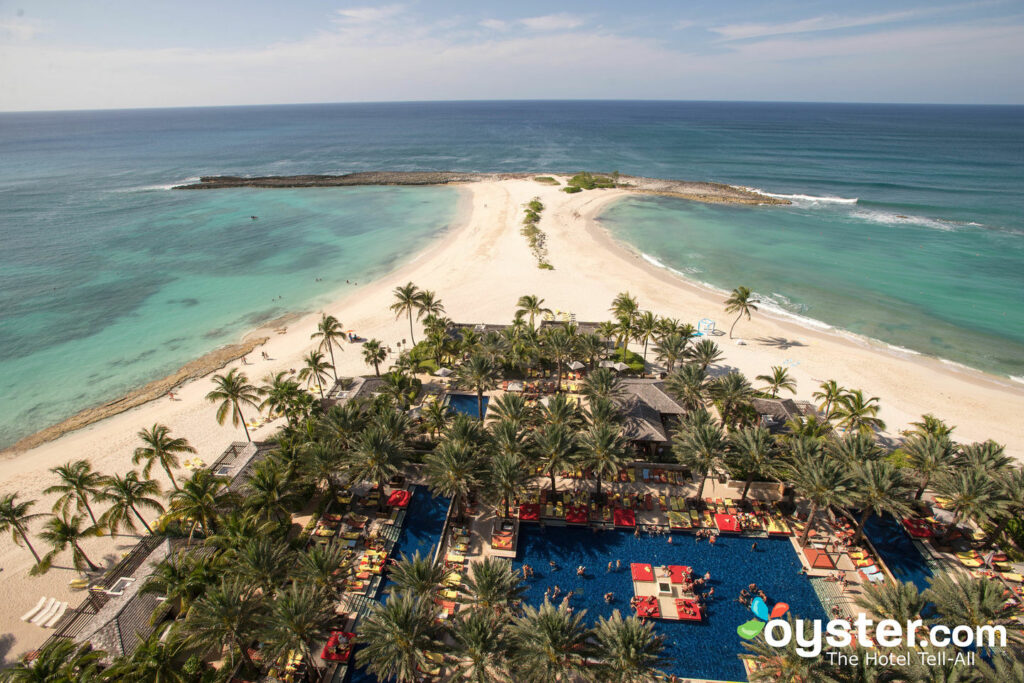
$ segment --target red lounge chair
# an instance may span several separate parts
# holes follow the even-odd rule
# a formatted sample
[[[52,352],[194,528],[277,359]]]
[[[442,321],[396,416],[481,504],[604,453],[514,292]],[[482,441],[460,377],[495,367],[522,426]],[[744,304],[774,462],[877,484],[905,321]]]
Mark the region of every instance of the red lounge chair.
[[[321,658],[326,661],[339,662],[345,662],[349,660],[352,650],[351,641],[356,637],[354,633],[337,631],[333,631],[321,654]],[[338,647],[341,638],[345,639],[347,646]]]
[[[630,563],[632,579],[639,582],[654,582],[655,579],[652,565],[644,563]]]
[[[740,532],[738,521],[734,515],[716,513],[714,516],[714,520],[716,525],[721,532],[736,533]]]
[[[688,566],[668,565],[667,568],[669,571],[670,582],[673,584],[681,584],[684,582],[684,578],[690,576],[692,569]]]
[[[522,504],[519,509],[519,517],[521,521],[538,521],[540,517],[540,504],[528,503],[526,504]]]
[[[630,509],[615,509],[613,515],[613,522],[616,527],[623,527],[634,528],[636,524],[634,511]]]
[[[702,613],[700,605],[695,601],[683,598],[676,598],[675,603],[679,620],[698,621],[702,621]]]
[[[568,506],[566,509],[566,514],[565,518],[567,523],[576,524],[587,524],[589,514],[586,506]]]
[[[411,498],[411,492],[407,490],[395,490],[390,495],[387,501],[387,505],[391,507],[404,508],[408,506]]]
[[[934,534],[932,526],[923,520],[912,518],[903,519],[903,524],[910,535],[916,538],[931,538]]]

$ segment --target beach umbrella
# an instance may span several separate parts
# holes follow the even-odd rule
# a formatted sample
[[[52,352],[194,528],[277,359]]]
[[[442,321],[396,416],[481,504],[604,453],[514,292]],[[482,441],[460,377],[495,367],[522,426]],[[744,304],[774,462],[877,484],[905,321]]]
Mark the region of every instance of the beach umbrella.
[[[514,381],[509,383],[507,387],[507,391],[512,392],[521,392],[524,390],[524,386],[522,382]]]
[[[585,367],[584,363],[577,361],[571,361],[567,367],[571,370],[580,370]]]
[[[441,367],[436,372],[435,370],[434,375],[441,377],[447,377],[453,374],[453,371],[449,368],[445,367]]]
[[[612,367],[616,370],[620,372],[630,369],[628,365],[620,361],[615,363]]]

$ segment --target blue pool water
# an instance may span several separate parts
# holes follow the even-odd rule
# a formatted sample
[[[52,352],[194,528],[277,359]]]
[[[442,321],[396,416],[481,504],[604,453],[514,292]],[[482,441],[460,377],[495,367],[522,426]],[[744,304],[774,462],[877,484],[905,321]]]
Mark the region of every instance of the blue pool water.
[[[865,525],[865,533],[893,575],[900,581],[913,583],[921,592],[930,586],[928,580],[934,574],[910,537],[896,520],[890,516],[880,517],[874,514]]]
[[[670,545],[666,537],[634,536],[630,532],[589,530],[563,527],[541,527],[523,526],[515,568],[527,563],[533,567],[536,575],[527,581],[526,603],[541,605],[546,588],[557,584],[564,594],[570,590],[576,591],[571,603],[575,609],[587,609],[586,621],[591,624],[600,616],[609,617],[616,608],[628,615],[632,586],[629,562],[689,565],[699,576],[709,571],[716,596],[708,602],[707,615],[701,624],[656,620],[656,631],[666,637],[666,653],[672,660],[663,670],[685,677],[730,681],[746,680],[739,654],[747,653],[735,628],[752,617],[751,612],[736,601],[740,591],[754,581],[767,594],[770,606],[779,600],[788,604],[792,614],[809,619],[827,619],[825,612],[809,581],[799,573],[800,563],[788,539],[756,539],[757,551],[751,551],[751,538],[720,536],[713,548],[703,541],[697,544],[693,535],[675,535]],[[621,559],[621,571],[607,572],[607,564]],[[587,569],[585,577],[576,577],[575,568],[582,563]],[[602,598],[607,591],[615,593],[615,601],[609,605]],[[555,561],[560,568],[552,573],[548,561]]]
[[[477,396],[469,394],[449,394],[447,404],[454,411],[474,417],[478,417],[478,413]],[[488,396],[483,396],[483,412],[485,417],[489,400]]]
[[[429,490],[421,486],[415,488],[414,493],[409,505],[401,534],[390,555],[398,560],[404,554],[411,558],[417,551],[423,556],[428,556],[439,541],[450,502],[448,498],[431,496]],[[361,669],[353,669],[349,678],[349,683],[377,683],[377,677]],[[378,597],[379,602],[386,602],[390,581],[387,581]]]

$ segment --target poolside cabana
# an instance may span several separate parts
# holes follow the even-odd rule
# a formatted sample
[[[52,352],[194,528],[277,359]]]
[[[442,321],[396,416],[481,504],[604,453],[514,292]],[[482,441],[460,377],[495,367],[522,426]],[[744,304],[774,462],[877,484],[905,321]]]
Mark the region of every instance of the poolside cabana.
[[[838,569],[830,554],[822,550],[810,547],[802,549],[811,569],[828,570],[833,570]]]
[[[714,516],[714,522],[719,531],[723,533],[738,533],[741,531],[739,523],[735,515],[720,513],[716,513]]]
[[[402,490],[400,489],[392,491],[388,498],[387,503],[388,507],[406,508],[411,500],[411,492],[407,490]]]
[[[630,509],[615,509],[613,512],[613,522],[615,527],[635,528],[636,524],[634,511]]]

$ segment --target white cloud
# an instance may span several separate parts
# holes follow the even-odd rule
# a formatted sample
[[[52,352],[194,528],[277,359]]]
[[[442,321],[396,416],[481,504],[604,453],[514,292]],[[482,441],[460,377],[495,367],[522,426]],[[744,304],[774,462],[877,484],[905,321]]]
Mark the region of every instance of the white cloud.
[[[337,16],[342,22],[359,23],[378,23],[391,18],[399,14],[405,7],[397,4],[377,7],[369,6],[340,9],[335,12]]]
[[[19,19],[9,19],[5,20],[0,20],[0,36],[4,35],[17,40],[30,40],[36,36],[40,31],[39,27],[35,24],[31,22]]]
[[[496,31],[505,31],[508,27],[508,23],[498,19],[486,19],[479,22],[479,26]]]
[[[770,24],[758,24],[754,23],[732,24],[711,28],[710,30],[720,35],[727,40],[740,40],[771,36],[823,31],[870,26],[900,21],[919,16],[920,12],[912,10],[856,17],[818,16],[795,21]]]
[[[696,22],[692,20],[679,20],[673,24],[673,29],[677,30],[681,30],[695,26]]]
[[[520,23],[532,30],[537,31],[548,31],[569,30],[580,27],[584,24],[584,20],[580,17],[566,13],[560,13],[521,19]]]

